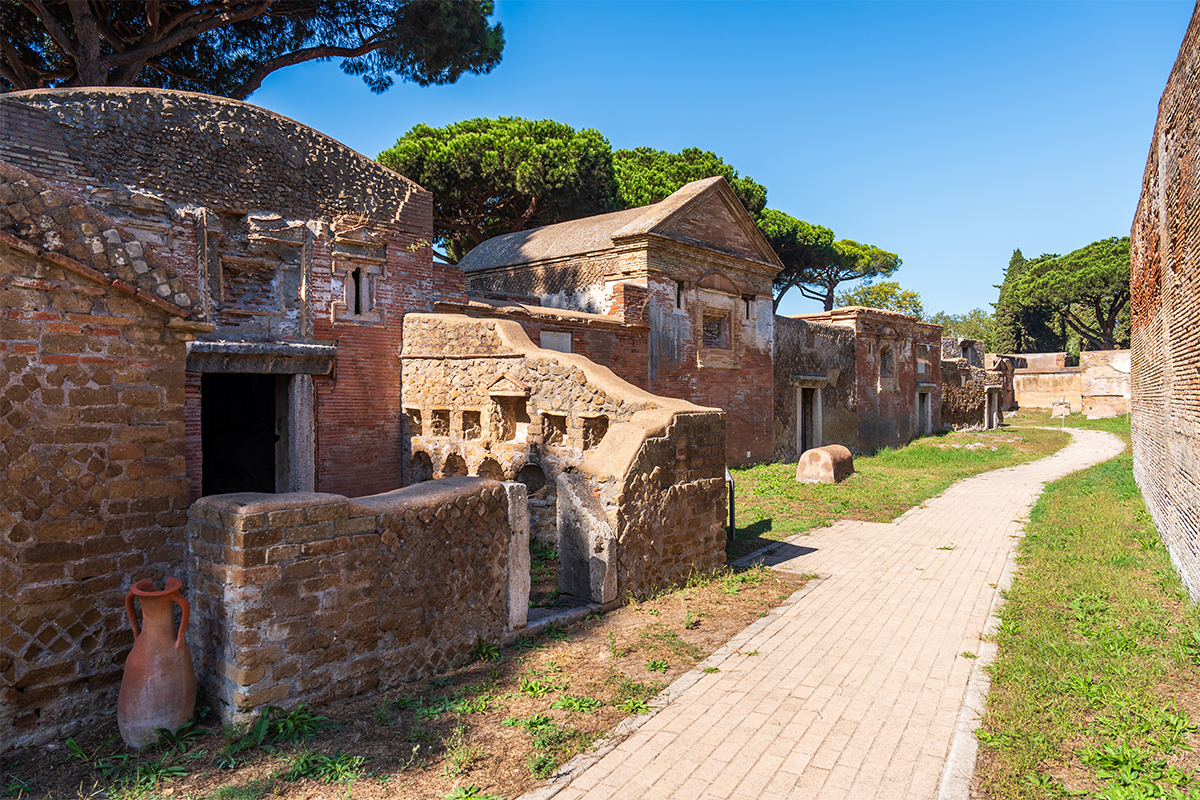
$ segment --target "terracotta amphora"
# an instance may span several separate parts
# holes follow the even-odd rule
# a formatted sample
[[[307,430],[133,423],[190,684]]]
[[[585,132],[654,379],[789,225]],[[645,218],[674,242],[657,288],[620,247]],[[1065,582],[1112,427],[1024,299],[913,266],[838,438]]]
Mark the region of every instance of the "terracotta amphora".
[[[178,578],[168,577],[162,590],[157,590],[152,579],[137,581],[126,596],[126,612],[134,634],[134,645],[125,663],[118,701],[118,725],[122,739],[128,746],[140,749],[157,741],[159,727],[174,732],[193,717],[196,687],[191,653],[184,639],[190,612],[189,602],[179,593],[182,583]],[[181,625],[176,633],[173,620],[173,604],[179,604],[182,610]],[[137,623],[134,606],[134,597],[141,598],[142,626]]]

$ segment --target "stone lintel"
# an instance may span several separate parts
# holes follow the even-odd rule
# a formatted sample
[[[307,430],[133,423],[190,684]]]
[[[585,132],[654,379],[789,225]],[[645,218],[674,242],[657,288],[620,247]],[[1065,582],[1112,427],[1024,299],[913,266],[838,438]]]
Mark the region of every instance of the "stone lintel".
[[[326,375],[332,371],[336,359],[337,347],[330,345],[225,341],[194,341],[187,344],[186,370],[193,372]]]

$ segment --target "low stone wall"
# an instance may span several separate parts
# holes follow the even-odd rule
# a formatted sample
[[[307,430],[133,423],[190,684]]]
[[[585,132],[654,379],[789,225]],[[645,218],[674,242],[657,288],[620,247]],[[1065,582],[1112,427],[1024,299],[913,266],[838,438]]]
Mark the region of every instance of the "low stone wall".
[[[524,510],[524,486],[476,478],[456,478],[352,500],[339,495],[310,493],[217,495],[200,499],[189,511],[188,537],[193,613],[189,639],[198,662],[198,680],[229,719],[269,704],[291,707],[303,702],[318,705],[433,673],[463,663],[476,640],[497,641],[510,630],[524,626],[528,594],[528,519],[509,506]]]

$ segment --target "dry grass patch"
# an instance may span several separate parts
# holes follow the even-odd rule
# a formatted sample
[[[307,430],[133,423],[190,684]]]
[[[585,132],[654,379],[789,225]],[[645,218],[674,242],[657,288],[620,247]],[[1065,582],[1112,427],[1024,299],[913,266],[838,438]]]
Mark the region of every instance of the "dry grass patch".
[[[64,742],[4,755],[1,788],[23,798],[187,798],[213,800],[376,798],[427,800],[446,798],[513,798],[530,789],[574,755],[605,735],[621,720],[647,710],[649,699],[803,585],[807,578],[759,567],[742,572],[724,571],[689,581],[689,585],[565,628],[556,628],[503,649],[480,641],[475,662],[454,672],[325,708],[277,713],[268,719],[256,744],[255,732],[203,729],[177,747],[151,750],[104,774],[126,751],[108,738],[115,733],[115,721],[76,737],[77,755]],[[165,759],[180,768],[170,774],[146,768]]]

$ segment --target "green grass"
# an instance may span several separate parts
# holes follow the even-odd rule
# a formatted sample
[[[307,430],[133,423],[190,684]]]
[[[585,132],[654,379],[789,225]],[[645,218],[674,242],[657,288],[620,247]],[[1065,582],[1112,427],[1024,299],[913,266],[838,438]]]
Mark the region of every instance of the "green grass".
[[[1188,751],[1198,743],[1192,716],[1198,711],[1193,688],[1200,680],[1200,621],[1159,542],[1132,476],[1129,450],[1118,457],[1050,484],[1031,512],[1026,534],[1019,546],[1017,578],[1006,596],[997,637],[999,656],[989,669],[992,681],[987,710],[976,736],[981,744],[977,778],[988,798],[1059,798],[1077,792],[1096,798],[1200,798],[1195,755]],[[1127,420],[1068,419],[1068,425],[1112,431],[1129,440]]]
[[[1030,461],[1055,452],[1069,442],[1069,436],[1058,432],[1006,426],[995,431],[953,433],[921,438],[904,447],[854,459],[855,473],[838,485],[796,483],[796,464],[771,464],[732,470],[735,482],[737,538],[727,551],[731,560],[784,538],[845,519],[887,522],[966,477]],[[967,449],[972,443],[984,446]]]

